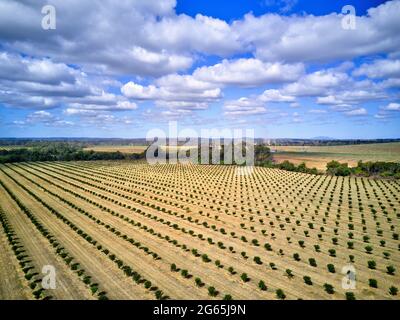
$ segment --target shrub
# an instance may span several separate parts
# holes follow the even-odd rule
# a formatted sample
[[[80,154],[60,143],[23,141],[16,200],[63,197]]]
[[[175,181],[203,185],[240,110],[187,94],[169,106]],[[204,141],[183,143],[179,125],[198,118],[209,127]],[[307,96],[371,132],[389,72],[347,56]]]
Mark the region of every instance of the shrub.
[[[398,291],[398,289],[396,287],[392,286],[389,288],[389,294],[394,296],[397,295]]]
[[[327,162],[326,168],[327,168],[326,172],[331,175],[338,176],[349,176],[351,173],[351,169],[349,168],[347,163],[340,163],[336,161],[332,161],[328,163]]]
[[[345,293],[346,299],[347,300],[356,300],[355,296],[353,292],[347,292]]]
[[[294,276],[292,272],[292,270],[288,269],[286,269],[286,273],[289,278],[293,278]]]
[[[163,296],[163,292],[161,290],[157,290],[155,293],[155,296],[157,300],[162,300]]]
[[[377,280],[375,279],[369,279],[369,286],[373,288],[378,288]]]
[[[282,289],[278,289],[277,288],[276,293],[277,298],[282,300],[286,298],[286,296],[283,291]]]
[[[336,257],[336,250],[334,249],[329,249],[328,251],[330,256],[335,257]]]
[[[104,294],[99,294],[98,296],[98,300],[100,300],[104,301],[108,300],[108,297]]]
[[[368,254],[372,254],[371,253],[373,250],[372,246],[366,246],[365,249]]]
[[[272,251],[272,247],[269,243],[265,243],[264,248],[268,251]]]
[[[313,258],[309,258],[309,264],[314,267],[317,267],[317,264],[315,259]]]
[[[91,277],[89,276],[85,276],[83,280],[84,283],[88,285],[89,284],[91,283]]]
[[[258,284],[258,288],[259,286],[260,290],[265,291],[267,290],[267,286],[265,285],[264,281],[260,280]]]
[[[201,279],[197,277],[196,279],[195,277],[195,282],[196,286],[201,287],[204,285]]]
[[[369,262],[368,260],[368,268],[372,269],[376,269],[376,262],[374,260],[370,260]]]
[[[328,264],[327,267],[329,272],[334,273],[335,273],[335,266],[332,264]]]
[[[303,278],[304,282],[308,285],[313,285],[311,278],[308,276],[304,276]]]
[[[211,286],[209,287],[208,288],[208,294],[213,297],[217,296],[218,294],[217,290],[213,287]]]
[[[249,279],[246,273],[242,273],[241,276],[242,281],[245,282],[246,282],[250,281],[250,277]]]
[[[232,296],[228,294],[226,294],[223,298],[222,300],[233,300]]]
[[[183,269],[182,271],[181,269],[181,275],[185,278],[187,278],[189,275],[188,270]]]
[[[261,257],[256,256],[255,258],[254,256],[254,262],[260,265],[262,264],[262,262],[260,258]]]
[[[326,282],[323,286],[325,290],[328,294],[333,294],[334,292],[334,287],[331,285],[327,283]]]
[[[300,255],[298,253],[294,253],[293,256],[294,260],[296,261],[300,261],[301,259],[300,260]]]
[[[170,270],[171,268],[171,271],[177,271],[178,270],[176,264],[172,263],[171,266]]]
[[[394,275],[395,271],[396,271],[395,267],[394,267],[390,265],[391,266],[388,266],[386,267],[388,275],[389,274],[390,275]]]
[[[354,249],[354,242],[349,241],[348,243],[347,241],[348,249]]]

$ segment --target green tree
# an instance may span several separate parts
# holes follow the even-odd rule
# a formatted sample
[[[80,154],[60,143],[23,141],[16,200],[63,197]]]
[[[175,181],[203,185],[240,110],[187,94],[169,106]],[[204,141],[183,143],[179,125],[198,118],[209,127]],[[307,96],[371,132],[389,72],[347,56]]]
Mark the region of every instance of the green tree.
[[[277,289],[276,291],[276,295],[278,299],[284,300],[286,297],[286,295],[285,295],[283,290],[281,289]]]
[[[304,282],[308,285],[313,285],[311,278],[308,276],[304,276],[303,278]]]
[[[333,294],[334,292],[334,288],[331,284],[325,283],[323,286],[325,290],[328,294]]]
[[[259,286],[260,290],[265,291],[267,290],[267,286],[265,285],[264,281],[260,280],[258,284],[258,288]]]
[[[353,292],[347,292],[345,293],[346,299],[347,300],[356,300],[355,296]]]

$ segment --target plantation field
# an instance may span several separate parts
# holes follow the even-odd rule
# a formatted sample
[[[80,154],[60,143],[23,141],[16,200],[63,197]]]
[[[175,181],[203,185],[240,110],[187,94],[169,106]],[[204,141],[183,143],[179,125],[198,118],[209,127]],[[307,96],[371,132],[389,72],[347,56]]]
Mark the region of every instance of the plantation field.
[[[356,166],[358,161],[367,161],[400,162],[400,143],[394,143],[365,144],[355,145],[331,146],[276,146],[270,148],[277,151],[273,155],[275,161],[279,163],[287,160],[293,163],[299,164],[304,161],[309,168],[315,167],[320,170],[325,170],[327,163],[333,160],[341,162],[347,162],[351,166]]]
[[[50,298],[57,299],[247,299],[345,299],[354,297],[358,299],[400,299],[395,289],[400,287],[400,227],[399,183],[394,181],[310,175],[258,167],[249,175],[238,175],[236,166],[202,165],[151,165],[126,161],[100,162],[41,162],[0,165],[0,241],[5,250],[0,251],[0,299]],[[54,266],[57,272],[56,290],[40,288],[43,264]],[[356,289],[342,288],[343,268],[355,267]]]
[[[111,146],[93,146],[84,148],[85,151],[89,151],[92,150],[96,152],[116,152],[118,151],[125,154],[134,154],[141,153],[147,149],[147,146],[125,146],[127,145],[121,146],[113,146],[109,145]]]
[[[135,154],[144,152],[148,147],[149,146],[91,146],[93,147],[88,147],[84,148],[85,151],[89,151],[92,150],[98,152],[116,152],[118,151],[125,154]],[[192,148],[196,148],[197,147],[187,146],[161,146],[161,150],[168,151],[169,149],[178,151],[179,150],[183,149],[187,150]]]

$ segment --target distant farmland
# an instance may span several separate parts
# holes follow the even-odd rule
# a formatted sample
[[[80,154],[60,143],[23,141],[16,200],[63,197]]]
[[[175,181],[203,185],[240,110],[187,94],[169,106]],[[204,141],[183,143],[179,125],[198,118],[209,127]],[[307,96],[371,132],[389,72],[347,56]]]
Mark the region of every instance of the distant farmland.
[[[280,162],[287,160],[296,164],[303,162],[305,162],[308,167],[315,167],[320,170],[325,170],[327,163],[333,160],[336,160],[340,162],[346,162],[351,166],[355,166],[359,160],[368,161],[400,162],[400,143],[397,142],[393,143],[366,144],[354,145],[330,146],[276,146],[271,147],[271,150],[276,151],[273,155],[275,161]]]
[[[119,152],[127,154],[134,154],[141,153],[147,149],[147,146],[125,146],[127,145],[120,146],[107,145],[103,146],[93,146],[84,148],[85,151],[94,150],[92,151],[99,152]]]

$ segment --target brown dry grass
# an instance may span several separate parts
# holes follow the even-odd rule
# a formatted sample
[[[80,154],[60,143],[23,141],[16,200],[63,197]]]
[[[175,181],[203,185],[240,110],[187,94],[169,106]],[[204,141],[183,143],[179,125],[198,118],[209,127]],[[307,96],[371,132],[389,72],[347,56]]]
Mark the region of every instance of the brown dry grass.
[[[298,164],[305,162],[307,166],[311,168],[314,167],[320,170],[325,170],[327,163],[333,160],[347,163],[351,166],[356,166],[358,161],[373,161],[396,162],[400,162],[400,143],[394,143],[367,144],[355,145],[333,146],[283,146],[271,147],[271,149],[277,152],[273,154],[274,160],[280,163],[286,160]]]

